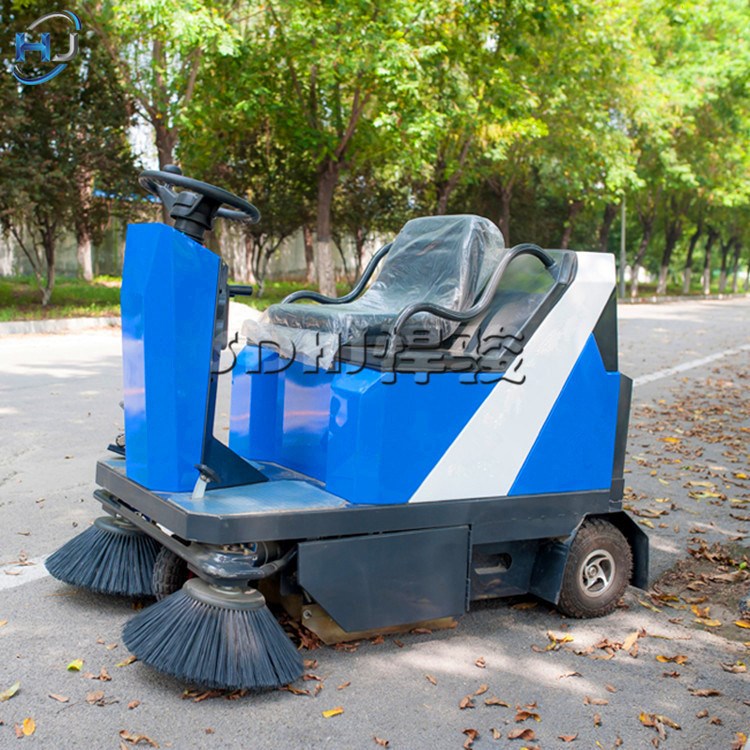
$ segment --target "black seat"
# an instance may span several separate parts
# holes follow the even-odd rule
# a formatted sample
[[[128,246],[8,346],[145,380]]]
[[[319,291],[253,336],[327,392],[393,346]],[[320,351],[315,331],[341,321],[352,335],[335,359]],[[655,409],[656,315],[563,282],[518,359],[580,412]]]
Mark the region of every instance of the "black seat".
[[[472,306],[503,255],[504,245],[502,234],[492,222],[482,217],[470,215],[420,217],[408,222],[394,241],[384,260],[378,277],[362,295],[350,302],[319,305],[283,303],[268,307],[265,321],[272,326],[321,332],[338,336],[342,344],[369,336],[388,332],[401,312],[414,303],[429,303],[455,311],[464,311]],[[426,313],[419,313],[409,320],[409,327],[436,334],[442,341],[455,330],[457,323]]]

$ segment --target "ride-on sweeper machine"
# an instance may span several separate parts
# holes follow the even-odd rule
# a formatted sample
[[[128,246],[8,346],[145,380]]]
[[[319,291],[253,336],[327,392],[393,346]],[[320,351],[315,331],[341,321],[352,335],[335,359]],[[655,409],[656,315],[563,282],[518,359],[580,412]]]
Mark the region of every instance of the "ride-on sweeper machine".
[[[175,224],[135,224],[128,229],[121,296],[125,433],[97,465],[95,497],[108,513],[46,560],[51,575],[98,592],[158,599],[126,623],[123,641],[142,662],[189,682],[217,688],[260,688],[284,685],[302,675],[302,664],[296,649],[266,605],[266,598],[285,608],[325,640],[462,615],[475,600],[530,592],[576,618],[611,613],[628,584],[646,586],[648,546],[646,536],[622,510],[624,457],[632,380],[618,372],[615,272],[612,255],[540,248],[529,243],[506,248],[499,230],[487,219],[466,215],[416,218],[374,256],[351,293],[338,299],[297,291],[243,330],[246,342],[223,371],[219,356],[227,347],[229,298],[252,290],[228,284],[226,263],[201,243],[216,217],[257,223],[260,214],[250,202],[170,169],[142,173],[141,184],[164,202]],[[229,446],[213,435],[218,379],[232,377]]]

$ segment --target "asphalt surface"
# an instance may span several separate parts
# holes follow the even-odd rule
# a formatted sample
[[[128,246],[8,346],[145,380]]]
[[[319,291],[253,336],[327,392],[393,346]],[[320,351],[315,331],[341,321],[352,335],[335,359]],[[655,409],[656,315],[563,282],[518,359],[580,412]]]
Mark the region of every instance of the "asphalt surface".
[[[0,692],[20,680],[20,691],[0,706],[0,748],[31,745],[40,748],[121,748],[143,734],[163,748],[344,749],[377,748],[376,736],[395,748],[459,749],[476,729],[474,748],[568,747],[598,748],[651,748],[656,738],[664,748],[730,748],[737,732],[750,733],[750,675],[722,671],[719,662],[745,661],[750,651],[743,641],[689,625],[692,614],[663,607],[651,610],[643,592],[629,590],[624,607],[602,620],[568,621],[542,602],[501,601],[475,608],[451,630],[429,634],[388,637],[381,643],[363,642],[354,653],[325,648],[304,654],[319,663],[308,670],[323,680],[300,682],[299,687],[324,686],[314,698],[278,691],[231,700],[221,697],[195,702],[182,696],[185,686],[138,663],[117,667],[128,655],[120,640],[121,628],[133,611],[130,602],[76,591],[44,575],[42,559],[101,514],[92,496],[94,463],[121,426],[120,344],[118,331],[98,330],[57,335],[6,336],[0,339],[0,624],[0,673]],[[626,484],[636,507],[658,507],[649,501],[669,495],[675,506],[664,525],[648,529],[652,544],[652,579],[682,558],[697,523],[706,542],[745,538],[750,524],[729,518],[727,505],[691,499],[685,480],[704,467],[714,479],[748,471],[749,420],[747,390],[750,379],[750,299],[621,307],[621,369],[636,379]],[[686,400],[727,403],[708,418],[700,447],[667,468],[656,460],[674,446],[662,440],[667,434],[681,441],[689,426],[681,422]],[[618,643],[643,628],[636,657],[616,648],[612,659],[599,647],[586,656],[574,653],[605,639]],[[682,729],[666,728],[666,740],[638,719],[641,712],[666,716]],[[741,509],[750,482],[721,485]],[[17,740],[15,727],[29,717],[35,721],[35,733]],[[475,708],[459,709],[462,698],[485,685],[488,691],[474,698]],[[547,631],[573,639],[549,652]],[[683,665],[659,663],[656,655],[687,655]],[[535,739],[508,739],[509,731],[533,729]],[[516,705],[540,716],[515,723]],[[694,697],[689,688],[718,690],[718,696]],[[73,659],[85,661],[81,674],[65,669]],[[83,673],[98,675],[103,667],[112,680],[87,679]],[[321,712],[341,706],[344,713],[327,719]],[[98,691],[105,693],[96,705],[85,700]],[[510,706],[483,703],[493,695]],[[226,389],[218,413],[226,418]],[[667,670],[679,672],[679,678],[662,677]],[[559,736],[578,736],[569,746]]]

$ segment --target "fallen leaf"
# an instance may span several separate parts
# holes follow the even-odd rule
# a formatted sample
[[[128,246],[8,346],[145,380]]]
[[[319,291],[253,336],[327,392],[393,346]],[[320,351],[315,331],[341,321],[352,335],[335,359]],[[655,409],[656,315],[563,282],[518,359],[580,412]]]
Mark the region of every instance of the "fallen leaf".
[[[498,740],[502,738],[502,733],[498,730],[495,728],[491,728],[491,732],[493,739]]]
[[[100,671],[99,676],[95,679],[97,679],[101,681],[111,681],[111,677],[105,667],[102,667]]]
[[[464,729],[462,733],[467,737],[463,745],[464,750],[470,750],[473,746],[474,741],[479,737],[479,732],[475,729]]]
[[[616,693],[618,689],[614,686],[610,684],[605,684],[605,688],[608,692],[612,693]]]
[[[750,629],[750,621],[744,620],[737,620],[739,621],[734,621],[734,624],[738,627],[746,629]]]
[[[549,651],[554,650],[558,650],[562,644],[568,643],[573,641],[573,637],[571,635],[567,634],[560,636],[555,635],[552,631],[547,631],[547,636],[550,641],[545,650]]]
[[[722,721],[718,716],[714,716],[709,719],[709,723],[713,725],[722,725]]]
[[[510,731],[508,735],[508,739],[513,739],[534,740],[536,737],[534,730],[527,728],[519,728]]]
[[[471,695],[468,695],[463,697],[459,703],[459,708],[463,710],[463,709],[474,708],[475,706],[473,699]]]
[[[634,631],[625,638],[622,645],[623,650],[628,651],[632,648],[640,636],[640,631]]]
[[[101,691],[95,691],[87,694],[86,698],[86,702],[92,705],[103,705],[104,692],[100,690]]]
[[[706,718],[709,714],[708,710],[707,709],[703,709],[695,714],[696,718]]]
[[[685,655],[679,654],[674,656],[658,655],[655,657],[658,662],[665,663],[676,663],[682,665],[688,662],[688,657]]]
[[[704,697],[721,696],[721,691],[714,689],[699,689],[689,688],[689,692],[694,696],[699,697]]]
[[[314,681],[321,682],[324,680],[318,676],[312,673],[306,673],[302,676],[303,681]]]
[[[398,648],[402,648],[404,647],[404,643],[401,641],[397,639],[394,639],[393,642]]]
[[[682,675],[680,673],[676,671],[671,671],[673,672],[663,672],[662,675],[663,677],[674,678],[678,678]]]
[[[475,660],[475,665],[476,667],[484,669],[486,666],[486,662],[484,658],[485,657],[479,657],[479,658]]]
[[[488,684],[483,684],[474,692],[474,696],[478,696],[483,694],[487,692],[489,688]]]
[[[577,671],[571,671],[563,673],[557,677],[559,678],[557,679],[561,679],[573,677],[582,677],[581,673]]]
[[[69,663],[66,667],[68,671],[75,671],[80,672],[82,668],[84,663],[82,659],[75,659]]]
[[[514,721],[519,722],[525,721],[528,719],[533,719],[538,722],[542,720],[538,713],[527,710],[519,710],[514,718]]]
[[[147,736],[142,734],[135,734],[131,733],[126,730],[121,730],[118,735],[124,740],[133,745],[136,745],[142,743],[147,744],[155,748],[159,748],[159,744]]]
[[[15,724],[14,728],[15,732],[17,738],[21,739],[24,735],[22,726],[18,724]]]
[[[30,717],[28,717],[23,720],[22,726],[23,736],[30,736],[34,734],[36,727],[34,719]]]
[[[8,620],[0,620],[0,627],[1,627],[5,626],[8,622]]]
[[[526,610],[534,608],[537,606],[537,602],[533,601],[528,601],[526,602],[520,602],[515,604],[511,606],[512,609],[519,610]]]
[[[707,627],[720,627],[722,623],[718,619],[699,618],[695,618],[695,622],[703,625]]]
[[[432,630],[427,628],[421,627],[417,628],[415,628],[411,630],[411,634],[417,635],[428,634],[432,634]]]
[[[322,714],[324,718],[329,718],[337,716],[343,714],[344,710],[342,706],[338,706],[328,710],[323,711]]]
[[[0,693],[0,702],[4,702],[8,700],[14,696],[20,688],[20,682],[17,681],[7,689],[1,692]]]
[[[122,661],[117,663],[115,667],[124,667],[129,665],[137,661],[137,657],[134,655],[130,655]]]
[[[491,706],[494,705],[506,707],[510,708],[510,704],[506,702],[501,700],[494,696],[484,700],[485,705]]]
[[[338,690],[343,690],[350,686],[351,684],[351,682],[350,681],[346,681],[338,686],[337,689]]]
[[[608,705],[609,701],[605,699],[597,698],[590,698],[587,694],[583,701],[584,705],[597,705],[601,706]]]
[[[661,611],[660,609],[649,603],[640,599],[637,599],[638,603],[642,606],[654,612],[660,613]]]
[[[434,676],[429,674],[425,674],[425,678],[433,685],[437,685],[437,680]]]
[[[733,664],[726,663],[720,663],[720,665],[724,671],[732,673],[744,673],[747,671],[747,667],[745,663],[739,661]]]
[[[572,742],[577,739],[578,735],[577,732],[576,734],[568,735],[559,735],[558,738],[563,741],[567,743]]]
[[[66,703],[69,701],[69,697],[63,695],[57,694],[49,694],[49,697],[57,701],[62,703]]]
[[[134,700],[129,703],[128,703],[127,707],[130,711],[138,707],[141,703],[139,700]]]
[[[309,696],[311,695],[309,690],[297,688],[290,684],[282,687],[281,690],[285,690],[295,695],[305,695]]]
[[[373,736],[373,739],[377,745],[387,748],[391,746],[389,740],[377,737],[378,736]]]
[[[599,713],[595,713],[597,714],[594,714],[593,719],[594,726],[601,726],[601,716]]]
[[[380,645],[384,643],[385,641],[384,637],[381,633],[379,635],[371,639],[371,643],[374,645]]]

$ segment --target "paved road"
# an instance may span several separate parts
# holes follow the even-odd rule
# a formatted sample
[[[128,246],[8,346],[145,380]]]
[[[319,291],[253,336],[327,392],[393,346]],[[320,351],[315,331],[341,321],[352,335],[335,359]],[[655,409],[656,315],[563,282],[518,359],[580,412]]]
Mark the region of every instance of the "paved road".
[[[121,627],[132,611],[127,602],[77,592],[43,575],[41,559],[100,514],[92,498],[94,462],[120,427],[120,362],[117,331],[0,337],[0,623],[0,691],[20,679],[21,692],[0,706],[0,747],[79,748],[119,748],[121,730],[147,735],[164,748],[344,749],[377,748],[373,736],[389,740],[392,748],[442,750],[462,747],[465,728],[480,732],[473,748],[566,747],[559,735],[579,735],[571,747],[613,747],[619,736],[625,748],[650,748],[657,732],[640,724],[639,712],[663,714],[681,725],[660,746],[670,748],[729,748],[737,731],[750,732],[749,675],[724,673],[717,663],[746,659],[749,650],[739,641],[673,622],[675,610],[652,611],[638,604],[644,595],[631,590],[626,598],[628,607],[595,622],[567,621],[541,602],[527,610],[502,601],[477,608],[452,631],[401,638],[402,649],[389,637],[380,646],[366,641],[353,654],[323,648],[307,656],[319,660],[314,672],[323,679],[323,690],[314,698],[275,692],[231,701],[221,698],[196,703],[182,698],[183,686],[138,664],[116,667],[127,654],[120,642]],[[708,471],[741,472],[748,469],[747,428],[750,424],[746,396],[750,375],[750,299],[621,307],[621,367],[637,381],[627,480],[636,503],[668,495],[675,504],[667,527],[651,530],[654,576],[684,556],[691,526],[702,523],[706,542],[742,535],[742,523],[728,518],[726,507],[690,499],[684,480],[704,464]],[[668,468],[651,469],[664,447],[664,424],[682,435],[686,393],[710,403],[724,399],[729,406],[708,417],[705,434],[726,437],[706,444],[704,454]],[[637,659],[617,650],[613,659],[595,659],[574,653],[605,638],[618,642],[642,627],[650,636],[640,638]],[[514,722],[514,709],[483,704],[492,695],[514,707],[534,703],[542,721]],[[112,681],[93,681],[64,669],[76,657],[85,660],[84,671],[108,670]],[[689,656],[677,679],[661,677],[676,665],[658,663],[656,654]],[[554,652],[534,651],[548,644],[547,631],[572,635],[574,641]],[[30,716],[36,721],[35,735],[16,741],[14,726]],[[461,698],[487,684],[474,709],[459,710]],[[533,728],[536,741],[507,740],[509,730]],[[712,688],[723,694],[716,697],[693,697],[687,688]],[[86,695],[104,690],[106,706],[88,705]],[[749,497],[741,482],[727,490],[738,500]],[[322,710],[343,706],[344,714],[325,720]],[[585,697],[608,700],[608,705],[585,704]],[[51,692],[69,697],[67,704],[48,698]],[[37,565],[7,564],[27,557]],[[474,664],[481,655],[487,664],[483,670]],[[704,707],[710,716],[695,718]]]

